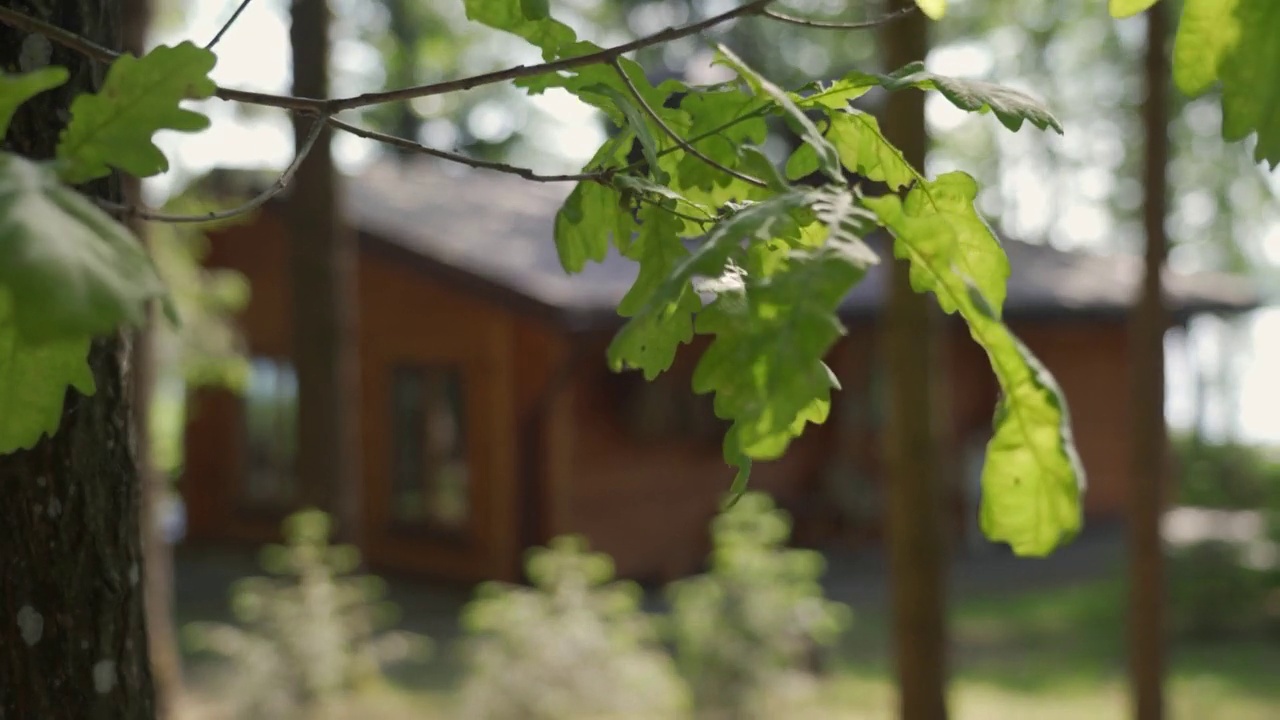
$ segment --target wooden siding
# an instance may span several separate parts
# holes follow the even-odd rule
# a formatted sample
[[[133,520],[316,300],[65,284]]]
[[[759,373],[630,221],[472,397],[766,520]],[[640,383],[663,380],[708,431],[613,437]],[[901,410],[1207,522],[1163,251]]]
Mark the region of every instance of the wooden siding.
[[[519,313],[513,306],[459,284],[379,242],[364,239],[359,264],[362,457],[366,559],[376,567],[462,581],[519,578],[523,549],[564,533],[584,533],[594,548],[611,554],[622,576],[661,581],[699,570],[709,551],[708,524],[733,476],[722,457],[720,437],[673,436],[641,441],[627,428],[604,353],[611,334],[569,335],[543,315]],[[875,325],[856,323],[829,359],[841,382],[828,424],[809,428],[781,460],[755,465],[751,487],[768,491],[796,517],[796,540],[811,545],[878,537],[881,521],[875,512],[855,523],[839,516],[834,488],[860,474],[872,496],[880,492],[879,430],[868,414],[870,374],[877,363]],[[454,539],[390,527],[390,372],[402,362],[455,364],[464,374],[473,521],[468,536]],[[1092,519],[1122,514],[1127,476],[1127,334],[1122,320],[1026,323],[1014,329],[1057,377],[1069,399],[1077,443],[1090,480],[1085,508]],[[280,514],[250,509],[241,502],[243,442],[240,400],[222,391],[194,395],[183,490],[188,501],[190,537],[196,541],[226,540],[254,543],[276,540]],[[253,299],[242,321],[253,354],[287,358],[291,348],[287,250],[279,220],[265,212],[256,221],[216,233],[209,265],[242,270],[253,285]],[[943,408],[946,415],[947,466],[954,469],[948,503],[956,532],[972,522],[961,484],[962,444],[991,423],[996,388],[985,357],[961,325],[947,325]],[[700,348],[680,353],[674,370],[684,393]]]

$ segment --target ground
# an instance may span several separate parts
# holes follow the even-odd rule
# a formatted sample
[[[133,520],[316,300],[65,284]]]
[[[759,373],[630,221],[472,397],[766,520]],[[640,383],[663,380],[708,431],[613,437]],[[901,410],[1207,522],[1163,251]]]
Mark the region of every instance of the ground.
[[[1117,528],[1097,527],[1047,560],[1018,560],[998,551],[959,560],[954,567],[952,629],[954,640],[952,702],[955,718],[979,720],[1081,718],[1104,720],[1128,717],[1124,679],[1123,548]],[[824,709],[814,718],[887,719],[895,717],[891,673],[885,575],[877,553],[834,554],[828,575],[829,596],[853,605],[857,621],[834,655],[822,692]],[[1280,641],[1238,636],[1200,645],[1180,644],[1173,648],[1169,687],[1172,718],[1248,720],[1280,717]],[[429,634],[438,643],[434,658],[424,666],[396,673],[393,687],[352,708],[349,717],[446,718],[458,667],[451,650],[458,633],[455,619],[467,592],[444,589],[419,581],[392,580],[392,595],[404,612],[404,627]],[[178,555],[178,622],[226,617],[226,585],[238,575],[253,572],[252,559],[240,554],[183,551]],[[194,708],[210,708],[206,666],[194,661],[188,668]]]

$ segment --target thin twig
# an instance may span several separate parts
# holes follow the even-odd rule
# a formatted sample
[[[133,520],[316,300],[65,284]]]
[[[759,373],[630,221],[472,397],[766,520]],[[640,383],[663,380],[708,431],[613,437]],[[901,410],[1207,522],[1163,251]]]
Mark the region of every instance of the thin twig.
[[[694,23],[672,27],[627,43],[603,49],[596,52],[533,65],[520,65],[497,71],[448,81],[328,100],[287,96],[218,87],[215,95],[222,99],[280,108],[308,114],[333,115],[340,111],[467,90],[490,84],[562,71],[589,65],[607,63],[629,52],[699,33],[734,19],[763,12],[774,0],[753,0],[744,5]],[[17,28],[47,36],[51,40],[102,62],[112,62],[119,54],[55,26],[0,6],[0,21]]]
[[[76,34],[0,5],[0,22],[17,29],[47,37],[52,42],[76,52],[92,60],[109,65],[119,57],[120,53],[97,44]],[[318,99],[286,96],[220,87],[215,92],[216,96],[224,100],[279,108],[307,114],[323,114],[324,100]]]
[[[688,221],[697,223],[704,228],[709,225],[713,225],[716,221],[716,218],[710,216],[706,217],[699,217],[685,213],[663,205],[661,201],[640,194],[636,196],[638,200],[648,203],[674,216]]]
[[[528,66],[523,65],[460,79],[401,89],[369,93],[332,100],[325,109],[331,113],[395,101],[412,99],[466,90],[485,85],[566,70],[589,65],[608,63],[630,52],[696,34],[734,19],[763,12],[774,0],[754,0],[741,6],[697,22],[671,27],[633,41],[591,53]]]
[[[126,217],[135,217],[151,221],[170,223],[195,223],[214,222],[234,218],[257,209],[285,190],[321,135],[327,123],[327,117],[322,116],[315,119],[312,127],[295,157],[272,185],[244,204],[229,209],[194,215],[174,214],[139,206],[125,205],[103,201],[97,201],[105,209]]]
[[[243,12],[253,0],[242,0],[230,17],[205,47],[205,49],[211,50],[222,38],[227,31],[233,26]]]
[[[862,21],[840,21],[809,19],[766,8],[761,11],[760,15],[782,22],[809,28],[844,30],[857,30],[873,28],[902,18],[916,11],[916,7],[911,5],[880,17]]]
[[[668,135],[679,147],[710,166],[723,172],[735,178],[761,188],[767,188],[768,184],[757,178],[740,172],[722,164],[698,150],[665,122],[662,118],[646,100],[615,58],[611,63],[616,72],[622,80],[628,91],[646,113],[664,133]],[[657,167],[652,170],[657,171]]]
[[[518,176],[527,180],[539,182],[571,182],[600,179],[606,176],[604,172],[588,172],[572,174],[552,175],[538,174],[530,169],[497,162],[468,157],[463,155],[426,146],[411,140],[367,129],[330,117],[327,121],[329,125],[357,136],[437,158],[476,168],[488,169]]]

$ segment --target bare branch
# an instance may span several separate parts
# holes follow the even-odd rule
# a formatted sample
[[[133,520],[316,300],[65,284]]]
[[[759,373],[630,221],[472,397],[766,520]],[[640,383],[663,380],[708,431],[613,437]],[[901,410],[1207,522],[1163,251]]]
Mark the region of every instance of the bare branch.
[[[9,26],[33,34],[43,35],[52,42],[72,50],[90,59],[103,63],[110,63],[118,57],[119,53],[97,44],[83,37],[52,24],[34,18],[5,6],[0,6],[0,21]]]
[[[916,6],[911,5],[880,17],[862,21],[836,21],[805,18],[766,8],[761,11],[760,15],[779,21],[804,27],[811,28],[841,30],[859,30],[877,27],[902,18],[916,11]]]
[[[753,0],[744,5],[694,23],[671,27],[633,41],[591,53],[528,66],[516,66],[502,70],[460,79],[402,89],[370,93],[332,100],[325,109],[331,113],[395,101],[412,99],[472,89],[480,86],[571,69],[588,65],[610,63],[629,52],[699,33],[733,19],[763,12],[774,0]]]
[[[225,34],[235,23],[243,12],[253,0],[241,0],[241,1],[229,18],[205,47],[210,50],[220,41]]]
[[[735,178],[741,180],[757,187],[768,188],[768,184],[757,178],[743,173],[724,165],[704,154],[683,138],[672,128],[667,124],[646,100],[615,58],[611,63],[631,95],[650,118],[682,149],[710,166]]]
[[[103,208],[123,217],[134,217],[152,221],[170,223],[197,223],[214,222],[234,218],[257,209],[282,192],[291,182],[297,171],[320,137],[327,123],[327,117],[322,116],[316,118],[304,142],[293,160],[271,186],[244,204],[224,210],[195,215],[174,214],[143,207],[98,201]]]
[[[474,158],[451,152],[429,147],[407,139],[363,128],[331,117],[327,121],[329,125],[357,136],[445,160],[472,167],[492,170],[515,175],[530,181],[541,182],[573,182],[587,180],[596,180],[605,177],[604,172],[589,172],[573,174],[551,175],[539,174],[529,169],[502,163]]]
[[[632,41],[591,53],[533,65],[522,65],[479,75],[431,84],[328,100],[287,96],[225,88],[219,88],[215,95],[221,99],[280,108],[307,114],[332,115],[340,111],[467,90],[490,84],[551,73],[594,64],[608,63],[630,52],[695,34],[737,18],[761,14],[774,0],[753,0],[744,5],[694,23],[672,27]],[[46,36],[52,41],[104,63],[112,62],[119,54],[55,26],[0,6],[0,21],[13,27]]]

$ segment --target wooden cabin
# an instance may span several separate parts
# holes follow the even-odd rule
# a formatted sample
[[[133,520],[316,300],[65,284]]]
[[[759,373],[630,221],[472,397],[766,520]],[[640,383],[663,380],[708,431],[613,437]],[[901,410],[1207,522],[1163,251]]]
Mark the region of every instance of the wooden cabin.
[[[720,455],[724,424],[712,414],[710,398],[691,394],[689,383],[697,352],[681,352],[673,371],[648,384],[637,373],[613,374],[606,367],[604,350],[620,322],[614,310],[637,270],[616,254],[572,277],[560,268],[552,239],[553,217],[570,187],[526,182],[512,176],[419,163],[381,165],[346,184],[346,212],[359,237],[358,281],[364,557],[375,567],[458,581],[518,578],[524,549],[564,533],[580,533],[613,558],[623,576],[657,581],[697,571],[709,550],[708,523],[733,474]],[[193,398],[181,488],[187,501],[190,541],[261,543],[275,538],[280,518],[296,506],[299,482],[293,471],[296,381],[292,370],[287,242],[278,207],[267,206],[253,221],[216,233],[209,265],[241,270],[252,283],[253,298],[241,321],[254,365],[245,395],[203,390]],[[1013,267],[1005,314],[1017,333],[1053,372],[1068,395],[1077,442],[1090,481],[1084,504],[1092,520],[1121,514],[1128,466],[1127,313],[1140,268],[1137,258],[1078,255],[1011,240],[1005,244]],[[879,449],[881,368],[876,359],[876,320],[888,277],[881,263],[856,287],[841,309],[849,331],[828,359],[843,384],[827,425],[809,428],[780,461],[757,464],[751,481],[794,513],[798,541],[816,544],[877,536],[880,517]],[[972,533],[974,483],[997,391],[985,357],[957,321],[947,324],[944,404],[955,476],[952,495],[956,533]],[[1253,307],[1252,294],[1229,277],[1169,275],[1168,290],[1175,324],[1201,312],[1232,313]]]

